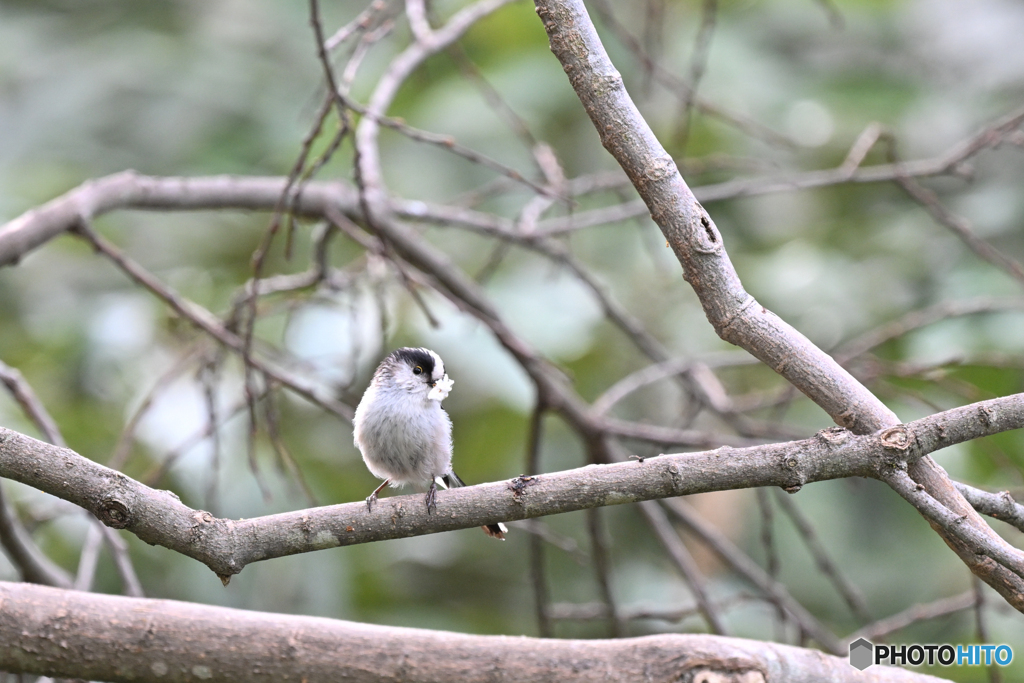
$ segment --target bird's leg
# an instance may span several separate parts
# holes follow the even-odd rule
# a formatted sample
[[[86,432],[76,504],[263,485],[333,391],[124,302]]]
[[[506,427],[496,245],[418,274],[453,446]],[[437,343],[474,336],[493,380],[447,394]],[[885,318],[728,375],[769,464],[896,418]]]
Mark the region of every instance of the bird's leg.
[[[426,494],[425,501],[427,507],[428,515],[436,509],[436,499],[437,487],[436,480],[432,478],[430,486]]]
[[[387,479],[371,493],[371,495],[366,498],[366,501],[368,512],[372,512],[372,507],[373,503],[377,501],[378,497],[378,493],[386,486],[390,483],[390,479]]]

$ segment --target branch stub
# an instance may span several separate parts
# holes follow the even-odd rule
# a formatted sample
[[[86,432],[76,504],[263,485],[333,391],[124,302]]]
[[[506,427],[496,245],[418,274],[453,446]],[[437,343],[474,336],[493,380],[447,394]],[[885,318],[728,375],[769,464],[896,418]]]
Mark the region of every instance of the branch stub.
[[[131,516],[129,508],[119,500],[108,498],[101,503],[97,511],[97,517],[107,526],[116,529],[123,529],[128,527],[131,522]]]
[[[882,446],[888,450],[903,452],[908,451],[913,443],[914,439],[912,432],[904,425],[897,425],[882,432],[879,436]]]

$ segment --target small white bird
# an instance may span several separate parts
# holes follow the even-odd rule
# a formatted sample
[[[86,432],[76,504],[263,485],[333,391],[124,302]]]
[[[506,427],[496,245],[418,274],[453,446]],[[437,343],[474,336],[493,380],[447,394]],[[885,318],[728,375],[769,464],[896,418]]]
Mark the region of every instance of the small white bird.
[[[446,374],[443,362],[434,351],[424,348],[399,348],[388,355],[379,365],[355,412],[354,421],[354,442],[371,474],[385,481],[366,499],[368,510],[372,510],[378,494],[385,486],[400,487],[406,484],[429,484],[426,499],[428,514],[436,508],[436,494],[438,478],[447,489],[465,485],[452,469],[452,423],[441,402],[450,392],[453,382]],[[482,527],[488,535],[504,540],[505,525],[498,523]]]

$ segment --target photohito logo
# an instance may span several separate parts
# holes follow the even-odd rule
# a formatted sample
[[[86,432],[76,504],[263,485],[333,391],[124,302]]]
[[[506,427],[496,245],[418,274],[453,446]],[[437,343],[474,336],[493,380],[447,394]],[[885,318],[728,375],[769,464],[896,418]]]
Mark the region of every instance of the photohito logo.
[[[850,664],[859,670],[863,670],[874,664],[907,665],[917,666],[923,664],[933,665],[937,663],[943,666],[985,666],[993,664],[1004,666],[1010,664],[1013,658],[1012,648],[1007,645],[954,645],[947,644],[875,645],[863,638],[850,643]]]

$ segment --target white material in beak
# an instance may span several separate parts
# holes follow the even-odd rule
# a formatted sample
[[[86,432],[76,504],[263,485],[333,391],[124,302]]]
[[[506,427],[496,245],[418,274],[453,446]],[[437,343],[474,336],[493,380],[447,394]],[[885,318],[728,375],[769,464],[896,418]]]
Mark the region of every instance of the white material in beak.
[[[428,394],[427,398],[432,400],[441,401],[447,397],[454,383],[446,374],[439,380],[438,380]]]

